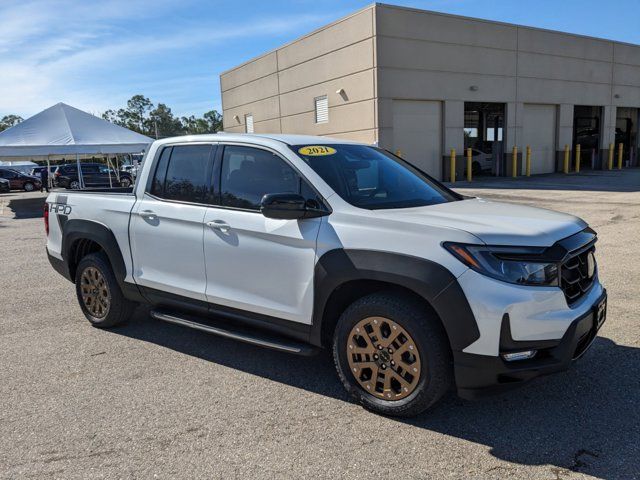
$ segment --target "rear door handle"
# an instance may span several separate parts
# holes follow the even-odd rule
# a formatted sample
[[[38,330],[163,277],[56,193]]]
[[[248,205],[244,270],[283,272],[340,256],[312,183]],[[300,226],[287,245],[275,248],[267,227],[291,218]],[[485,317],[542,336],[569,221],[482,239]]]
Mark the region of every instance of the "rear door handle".
[[[139,214],[142,218],[150,220],[157,220],[158,217],[157,216],[154,211],[148,210],[144,210],[140,212],[139,213]]]
[[[214,229],[219,230],[224,233],[227,233],[230,229],[231,228],[229,224],[228,224],[222,220],[216,220],[207,222],[206,223],[207,226]]]

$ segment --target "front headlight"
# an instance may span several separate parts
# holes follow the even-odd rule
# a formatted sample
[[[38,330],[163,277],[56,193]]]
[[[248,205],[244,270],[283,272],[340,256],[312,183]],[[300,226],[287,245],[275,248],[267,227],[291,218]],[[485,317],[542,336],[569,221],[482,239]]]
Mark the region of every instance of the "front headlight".
[[[499,280],[520,285],[551,286],[559,286],[559,281],[558,263],[545,261],[539,257],[543,249],[538,249],[511,247],[493,247],[487,246],[446,243],[442,245],[459,260],[472,269],[480,273]]]

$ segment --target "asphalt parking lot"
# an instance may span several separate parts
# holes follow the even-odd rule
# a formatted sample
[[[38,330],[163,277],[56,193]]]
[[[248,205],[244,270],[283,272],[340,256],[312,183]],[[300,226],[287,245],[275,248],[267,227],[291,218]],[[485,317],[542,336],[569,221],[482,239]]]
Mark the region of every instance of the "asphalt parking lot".
[[[470,403],[451,395],[434,410],[415,419],[401,420],[374,415],[349,402],[338,380],[328,352],[309,359],[266,350],[152,320],[141,307],[127,325],[106,332],[93,328],[84,318],[76,302],[73,286],[53,271],[46,259],[44,230],[40,213],[43,194],[0,194],[0,478],[444,478],[627,479],[640,477],[640,169],[569,176],[553,175],[515,181],[507,180],[455,184],[461,193],[555,209],[582,216],[599,232],[598,254],[600,275],[609,293],[608,320],[590,351],[567,372],[538,380],[518,390]]]

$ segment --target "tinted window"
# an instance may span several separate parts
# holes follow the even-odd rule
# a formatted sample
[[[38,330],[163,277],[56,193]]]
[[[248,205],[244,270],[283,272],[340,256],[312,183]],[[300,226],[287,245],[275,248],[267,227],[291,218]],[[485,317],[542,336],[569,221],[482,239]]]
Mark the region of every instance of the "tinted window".
[[[99,170],[97,165],[81,165],[81,169],[83,174],[93,174],[98,173]]]
[[[195,145],[191,146],[173,146],[167,167],[161,196],[166,199],[200,203],[204,201],[208,185],[207,171],[209,163],[211,146],[207,145]]]
[[[17,174],[9,170],[0,170],[0,177],[7,179],[15,178]]]
[[[326,145],[324,150],[308,148],[302,145],[291,147],[336,192],[343,199],[356,207],[370,209],[405,208],[431,205],[456,200],[460,197],[401,159],[393,156],[380,149],[363,145]]]
[[[221,177],[221,203],[225,206],[258,210],[263,196],[268,193],[300,193],[300,178],[294,169],[278,156],[268,151],[249,147],[235,146],[226,146],[223,155]]]
[[[159,158],[154,177],[151,187],[150,192],[153,195],[160,197],[163,195],[163,191],[168,163],[171,153],[172,147],[167,147],[162,150],[160,158]]]

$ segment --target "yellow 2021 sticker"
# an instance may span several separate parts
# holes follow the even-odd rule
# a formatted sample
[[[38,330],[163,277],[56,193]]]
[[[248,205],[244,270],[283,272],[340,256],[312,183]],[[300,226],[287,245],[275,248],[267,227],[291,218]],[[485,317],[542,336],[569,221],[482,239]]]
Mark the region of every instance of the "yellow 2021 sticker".
[[[306,146],[299,149],[298,151],[301,155],[310,156],[319,156],[332,155],[337,153],[336,149],[326,146]]]

